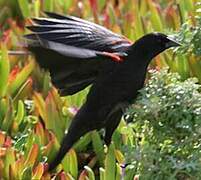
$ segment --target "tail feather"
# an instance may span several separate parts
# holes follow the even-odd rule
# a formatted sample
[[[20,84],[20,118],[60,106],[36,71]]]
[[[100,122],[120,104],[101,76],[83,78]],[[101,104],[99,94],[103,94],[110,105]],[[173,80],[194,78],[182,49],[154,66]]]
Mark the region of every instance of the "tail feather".
[[[82,131],[75,129],[71,129],[64,138],[61,144],[59,151],[54,159],[50,164],[48,168],[48,171],[50,171],[56,168],[57,166],[62,160],[67,152],[71,149],[75,142],[77,142],[81,136],[82,136],[87,132],[89,131],[85,131],[81,130]]]
[[[68,132],[63,139],[59,151],[56,156],[55,158],[50,164],[48,168],[48,171],[50,171],[57,167],[57,165],[61,162],[65,155],[79,139],[82,136],[86,134],[86,133],[95,129],[95,127],[89,125],[89,123],[88,119],[92,119],[91,114],[88,114],[87,111],[88,111],[86,106],[84,105],[78,112],[75,117],[74,119],[73,119]]]
[[[62,143],[61,145],[58,153],[54,159],[50,164],[48,168],[48,171],[50,171],[56,168],[57,166],[62,160],[65,155],[70,149],[73,145],[80,137],[80,135],[76,134],[71,134],[74,132],[69,132],[64,138]]]

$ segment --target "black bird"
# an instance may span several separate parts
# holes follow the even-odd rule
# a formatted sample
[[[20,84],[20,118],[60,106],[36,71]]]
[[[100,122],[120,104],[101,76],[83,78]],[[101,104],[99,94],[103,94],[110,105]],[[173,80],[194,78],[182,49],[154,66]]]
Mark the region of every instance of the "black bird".
[[[111,141],[112,135],[119,123],[123,113],[123,109],[135,99],[138,93],[138,90],[142,88],[145,80],[146,71],[151,59],[168,48],[180,45],[169,37],[161,33],[151,33],[144,36],[134,43],[132,43],[123,36],[116,34],[105,28],[96,24],[71,16],[64,16],[53,13],[45,13],[51,18],[39,18],[33,19],[34,25],[27,27],[34,33],[26,35],[29,40],[29,49],[35,54],[36,60],[42,68],[48,69],[52,78],[52,82],[60,91],[61,95],[71,95],[80,91],[91,84],[92,85],[86,99],[86,101],[75,116],[64,138],[59,151],[54,161],[50,163],[49,170],[53,169],[60,163],[64,156],[78,139],[88,132],[97,129],[105,128],[106,132],[105,137],[105,142],[108,146]]]

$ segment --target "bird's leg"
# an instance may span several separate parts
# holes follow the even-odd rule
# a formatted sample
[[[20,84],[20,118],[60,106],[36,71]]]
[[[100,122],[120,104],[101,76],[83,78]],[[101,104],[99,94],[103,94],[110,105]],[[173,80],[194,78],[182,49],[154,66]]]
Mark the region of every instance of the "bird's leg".
[[[126,109],[129,105],[129,103],[127,102],[123,102],[119,103],[111,110],[107,116],[106,120],[106,124],[111,122],[107,122],[112,120],[108,120],[112,118],[112,116],[114,116],[114,113],[115,115],[117,111],[122,111],[120,112],[124,113]]]
[[[119,105],[119,109],[120,107],[121,109],[124,114],[127,108],[128,108],[130,104],[127,102],[121,102],[123,103],[119,103],[118,107]]]
[[[106,131],[104,140],[107,146],[111,143],[112,136],[114,131],[117,127],[121,119],[122,114],[122,110],[121,108],[117,109],[115,108],[116,111],[113,110],[111,115],[111,113],[110,113],[107,119],[106,123],[106,127],[105,129]]]
[[[115,125],[106,127],[106,132],[104,140],[106,145],[109,146],[111,142],[112,136],[114,131],[117,127],[119,123],[119,121],[115,121],[117,122]]]
[[[122,110],[123,114],[123,118],[128,124],[129,120],[127,118],[126,112],[128,107],[129,107],[130,104],[127,102],[122,102],[124,103],[120,103],[119,106]],[[125,115],[126,115],[126,116],[125,117]]]

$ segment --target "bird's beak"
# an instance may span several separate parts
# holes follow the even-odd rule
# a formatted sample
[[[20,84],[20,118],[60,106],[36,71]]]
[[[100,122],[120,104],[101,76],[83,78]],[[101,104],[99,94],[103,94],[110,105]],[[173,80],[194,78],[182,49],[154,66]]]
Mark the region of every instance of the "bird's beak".
[[[169,40],[166,44],[166,48],[174,47],[181,46],[181,44],[175,40],[174,36],[168,35],[167,38]]]

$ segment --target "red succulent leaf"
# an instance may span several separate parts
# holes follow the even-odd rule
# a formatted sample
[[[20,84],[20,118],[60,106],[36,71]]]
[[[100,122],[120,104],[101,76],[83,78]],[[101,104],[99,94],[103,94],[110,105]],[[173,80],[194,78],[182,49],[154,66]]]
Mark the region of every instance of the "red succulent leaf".
[[[12,139],[8,136],[7,135],[4,143],[4,147],[11,147],[12,143]]]
[[[13,81],[16,77],[17,75],[20,71],[20,70],[19,66],[16,65],[12,70],[9,75],[8,83],[9,81],[9,83]]]
[[[89,0],[92,10],[95,20],[96,23],[99,23],[98,14],[97,13],[98,9],[98,5],[97,0]]]
[[[49,163],[44,163],[46,164],[43,164],[44,169],[44,173],[48,172],[49,165],[47,164]]]
[[[0,145],[1,147],[4,143],[6,138],[6,136],[5,132],[1,131],[0,132]]]
[[[79,180],[85,180],[87,178],[85,178],[88,174],[86,170],[83,170],[80,175],[79,178]]]
[[[6,152],[6,148],[2,147],[0,149],[0,157],[1,157],[5,156]]]
[[[9,29],[5,31],[4,30],[3,35],[1,40],[6,44],[9,42],[10,38],[11,29]]]
[[[66,180],[67,179],[66,175],[64,171],[62,171],[57,175],[57,179],[58,178],[61,180]]]
[[[40,163],[34,168],[33,175],[34,173],[33,178],[34,179],[41,179],[42,176],[45,170],[45,164],[41,163]]]
[[[96,12],[98,7],[97,2],[97,0],[89,0],[90,4],[92,8],[93,12]]]

